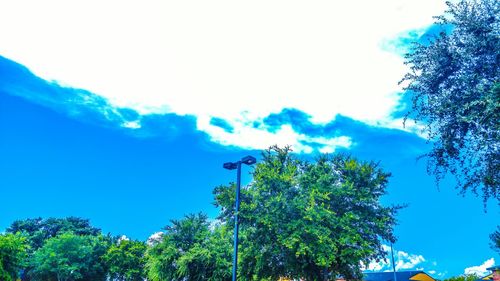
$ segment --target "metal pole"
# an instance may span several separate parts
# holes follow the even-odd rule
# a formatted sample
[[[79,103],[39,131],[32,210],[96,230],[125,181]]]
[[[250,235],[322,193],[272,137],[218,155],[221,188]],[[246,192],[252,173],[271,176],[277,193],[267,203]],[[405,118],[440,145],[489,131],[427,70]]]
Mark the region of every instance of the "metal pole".
[[[236,281],[237,271],[238,249],[238,236],[239,226],[238,217],[240,201],[240,188],[241,166],[241,161],[237,161],[237,176],[236,195],[235,212],[234,217],[235,221],[234,238],[234,251],[233,264],[232,281]]]
[[[391,251],[392,259],[393,271],[394,277],[394,281],[397,281],[396,271],[395,266],[394,255],[392,243],[390,244],[391,246]]]

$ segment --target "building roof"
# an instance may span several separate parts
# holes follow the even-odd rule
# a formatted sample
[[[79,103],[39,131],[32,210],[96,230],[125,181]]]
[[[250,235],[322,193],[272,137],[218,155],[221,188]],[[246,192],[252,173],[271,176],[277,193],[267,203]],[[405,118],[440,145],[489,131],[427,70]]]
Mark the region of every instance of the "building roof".
[[[488,275],[484,276],[479,279],[478,279],[475,281],[479,281],[492,280],[493,278],[493,273],[489,273]],[[492,271],[500,270],[500,266],[499,265],[495,265],[497,266],[494,266],[486,269]]]
[[[476,280],[477,281],[492,280],[493,276],[493,274],[491,273],[487,275],[482,277],[481,278]]]
[[[494,266],[493,266],[489,268],[486,269],[492,271],[496,271],[500,270],[500,265],[496,265]]]
[[[396,273],[396,281],[435,281],[435,279],[430,276],[422,271],[400,271]],[[377,272],[373,273],[365,273],[363,281],[394,281],[394,272]]]

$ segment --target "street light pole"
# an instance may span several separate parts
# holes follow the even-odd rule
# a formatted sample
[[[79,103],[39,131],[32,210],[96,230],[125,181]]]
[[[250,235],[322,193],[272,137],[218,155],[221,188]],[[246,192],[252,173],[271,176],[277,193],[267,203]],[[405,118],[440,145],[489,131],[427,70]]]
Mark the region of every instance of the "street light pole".
[[[238,248],[239,224],[238,217],[240,201],[240,196],[241,174],[241,161],[238,161],[237,170],[237,177],[236,194],[235,211],[234,218],[235,222],[234,231],[234,249],[233,264],[232,281],[236,281],[237,271]]]
[[[235,222],[234,233],[234,251],[233,262],[232,281],[236,281],[237,272],[238,250],[238,242],[239,224],[238,217],[240,202],[240,197],[241,175],[241,164],[251,165],[256,163],[256,159],[251,156],[247,156],[236,162],[228,162],[223,164],[224,169],[232,170],[237,169],[236,197],[234,218]]]
[[[397,281],[397,278],[395,265],[394,254],[392,241],[390,245],[391,249],[392,260],[393,270],[394,280],[392,281]]]

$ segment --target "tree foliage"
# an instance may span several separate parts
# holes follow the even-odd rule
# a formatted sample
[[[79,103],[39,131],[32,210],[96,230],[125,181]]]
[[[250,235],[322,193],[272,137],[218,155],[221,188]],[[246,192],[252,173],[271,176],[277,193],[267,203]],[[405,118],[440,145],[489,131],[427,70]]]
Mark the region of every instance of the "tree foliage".
[[[239,277],[248,280],[276,280],[282,277],[310,280],[333,280],[339,275],[349,279],[360,277],[360,262],[384,258],[385,254],[381,244],[382,239],[394,241],[393,228],[396,222],[395,217],[398,207],[382,207],[378,201],[384,193],[390,174],[384,172],[374,163],[360,162],[347,155],[322,156],[313,163],[300,160],[294,157],[288,148],[273,147],[263,153],[263,160],[257,165],[253,174],[254,181],[242,190],[240,214],[241,238]],[[232,186],[221,186],[215,189],[216,205],[221,207],[221,219],[229,222],[232,220],[234,201],[234,185]]]
[[[21,233],[26,236],[30,245],[32,252],[38,249],[50,238],[55,237],[60,234],[70,232],[79,235],[85,235],[96,236],[101,234],[101,230],[90,225],[89,220],[76,217],[69,217],[65,218],[50,218],[46,219],[38,218],[21,220],[17,220],[12,223],[10,227],[7,228],[6,233]]]
[[[500,253],[500,226],[497,226],[497,230],[490,235],[491,243],[490,241],[491,248],[495,250],[499,253]]]
[[[127,240],[121,239],[116,243],[111,245],[103,257],[103,259],[109,269],[109,276],[111,280],[122,281],[142,281],[145,276],[144,266],[145,264],[145,252],[147,247],[145,243],[140,241]]]
[[[24,267],[27,255],[27,250],[28,246],[25,238],[18,234],[0,234],[0,280],[7,281],[15,281],[19,276],[20,270]]]
[[[189,215],[181,220],[172,220],[170,226],[165,227],[165,232],[160,243],[154,245],[147,250],[147,258],[146,267],[148,280],[156,281],[167,280],[210,280],[214,281],[219,280],[230,280],[231,276],[231,252],[230,235],[224,226],[215,226],[212,230],[206,215],[200,214],[195,215]]]
[[[72,233],[64,233],[58,236],[48,239],[42,247],[35,252],[30,262],[33,269],[31,273],[32,280],[39,281],[74,281],[78,280],[93,281],[106,280],[106,268],[101,258],[105,253],[108,246],[106,241],[102,237],[77,235]]]
[[[444,281],[475,281],[481,278],[482,277],[475,274],[463,274],[465,275],[461,275],[448,278],[443,280]]]
[[[493,0],[461,0],[456,3],[447,2],[448,9],[445,15],[437,17],[437,25],[453,27],[450,32],[443,32],[428,44],[416,44],[414,48],[406,57],[406,62],[410,67],[410,72],[406,74],[402,82],[408,83],[406,89],[412,100],[412,109],[407,116],[425,125],[424,133],[428,134],[428,138],[433,144],[432,150],[425,155],[429,157],[428,172],[434,175],[438,182],[449,172],[455,176],[458,188],[462,194],[469,190],[477,195],[480,187],[484,203],[490,198],[496,199],[500,202],[499,174],[500,168],[500,122],[500,80],[500,2]]]

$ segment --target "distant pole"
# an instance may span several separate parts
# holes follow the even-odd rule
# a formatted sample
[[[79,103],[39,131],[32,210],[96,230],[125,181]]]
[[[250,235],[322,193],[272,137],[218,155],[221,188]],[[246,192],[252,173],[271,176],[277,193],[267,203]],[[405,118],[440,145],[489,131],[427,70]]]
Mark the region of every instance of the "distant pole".
[[[391,241],[390,247],[391,247],[392,263],[393,267],[394,281],[397,281],[397,279],[395,265],[394,254],[392,242]]]

